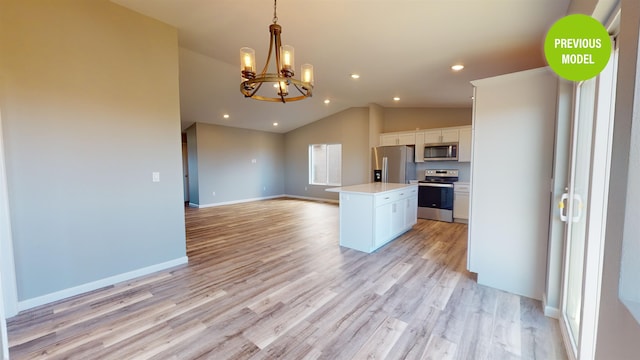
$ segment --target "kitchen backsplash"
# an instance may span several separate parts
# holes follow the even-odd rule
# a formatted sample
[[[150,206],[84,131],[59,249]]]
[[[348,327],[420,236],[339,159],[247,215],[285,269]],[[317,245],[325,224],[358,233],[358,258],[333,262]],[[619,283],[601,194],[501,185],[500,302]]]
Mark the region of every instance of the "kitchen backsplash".
[[[424,180],[425,174],[425,170],[432,169],[454,169],[459,171],[459,181],[470,182],[470,163],[465,162],[461,163],[456,161],[432,161],[430,162],[416,163],[416,167],[417,177],[418,180]]]

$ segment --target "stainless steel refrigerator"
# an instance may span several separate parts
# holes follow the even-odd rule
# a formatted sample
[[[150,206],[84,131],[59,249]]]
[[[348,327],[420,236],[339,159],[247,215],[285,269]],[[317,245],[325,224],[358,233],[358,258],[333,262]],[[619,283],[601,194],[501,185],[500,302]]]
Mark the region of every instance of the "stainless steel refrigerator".
[[[414,161],[414,146],[400,145],[394,146],[381,146],[372,148],[372,157],[373,177],[375,182],[404,183],[409,183],[410,180],[416,180],[416,165]]]

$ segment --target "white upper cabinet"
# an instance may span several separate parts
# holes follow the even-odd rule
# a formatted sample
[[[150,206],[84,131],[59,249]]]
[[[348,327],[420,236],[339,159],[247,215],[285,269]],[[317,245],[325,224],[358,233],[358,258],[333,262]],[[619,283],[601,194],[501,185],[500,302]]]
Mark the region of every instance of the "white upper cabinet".
[[[459,140],[459,129],[443,129],[441,135],[441,142],[445,143],[458,142]]]
[[[380,137],[380,143],[379,141],[380,146],[397,145],[398,141],[398,137],[397,134],[381,134]]]
[[[399,145],[416,145],[416,139],[414,130],[409,132],[404,132],[392,133],[380,134],[380,146]]]
[[[380,146],[399,145],[415,145],[415,162],[424,162],[424,154],[423,149],[426,144],[453,143],[459,143],[459,162],[471,162],[471,126],[463,126],[457,127],[434,129],[403,132],[386,133],[380,134]]]
[[[472,129],[470,125],[469,127],[461,128],[459,129],[458,152],[458,162],[471,162],[472,146]]]
[[[459,142],[459,131],[457,127],[453,129],[445,129],[429,130],[424,132],[425,144],[433,144],[444,143]]]
[[[416,144],[415,137],[415,132],[411,131],[413,132],[398,134],[398,145],[414,145]]]

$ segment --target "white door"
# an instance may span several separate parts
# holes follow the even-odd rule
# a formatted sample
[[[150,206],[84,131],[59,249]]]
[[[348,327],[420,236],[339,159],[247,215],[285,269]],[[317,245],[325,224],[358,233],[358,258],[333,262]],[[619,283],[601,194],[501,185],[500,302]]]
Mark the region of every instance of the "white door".
[[[576,359],[592,359],[595,353],[595,333],[599,300],[602,263],[602,249],[606,211],[609,165],[613,119],[613,110],[617,53],[614,53],[609,64],[598,77],[580,83],[577,87],[574,115],[571,164],[568,193],[563,196],[567,201],[567,213],[563,218],[567,223],[565,245],[565,268],[563,282],[562,316],[561,320],[563,333],[569,354]]]

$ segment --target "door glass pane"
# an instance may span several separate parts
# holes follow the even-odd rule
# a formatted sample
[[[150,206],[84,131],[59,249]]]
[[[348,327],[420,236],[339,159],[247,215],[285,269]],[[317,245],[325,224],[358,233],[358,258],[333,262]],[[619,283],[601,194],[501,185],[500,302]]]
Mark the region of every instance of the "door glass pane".
[[[572,183],[570,190],[570,197],[569,212],[571,219],[569,227],[568,260],[569,261],[567,279],[566,311],[565,315],[574,341],[578,338],[580,326],[580,317],[582,300],[584,256],[586,229],[586,212],[588,199],[589,179],[594,112],[595,88],[595,78],[580,84],[579,91],[578,116],[576,124],[574,141],[575,145],[574,149]]]
[[[327,146],[327,159],[328,185],[341,185],[341,144],[332,144]]]

